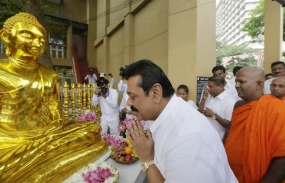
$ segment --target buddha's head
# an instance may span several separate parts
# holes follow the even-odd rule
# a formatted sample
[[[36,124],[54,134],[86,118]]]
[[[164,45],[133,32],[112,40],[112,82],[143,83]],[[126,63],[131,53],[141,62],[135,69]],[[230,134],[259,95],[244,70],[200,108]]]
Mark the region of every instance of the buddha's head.
[[[39,23],[35,17],[27,13],[18,13],[5,21],[3,28],[0,32],[0,36],[6,47],[6,55],[18,58],[25,59],[35,59],[42,55],[45,49],[46,45],[46,31],[43,26]]]

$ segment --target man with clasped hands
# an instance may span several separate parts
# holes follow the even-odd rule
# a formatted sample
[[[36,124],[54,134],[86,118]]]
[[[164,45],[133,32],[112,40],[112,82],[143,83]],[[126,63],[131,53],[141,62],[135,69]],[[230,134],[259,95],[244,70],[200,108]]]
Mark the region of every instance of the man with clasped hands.
[[[127,136],[130,140],[135,151],[138,155],[142,164],[142,169],[146,174],[149,183],[159,183],[163,182],[172,183],[186,183],[190,182],[197,183],[236,183],[237,181],[229,166],[223,145],[218,134],[205,117],[181,98],[176,96],[174,88],[165,74],[160,67],[148,60],[140,60],[133,63],[126,68],[126,77],[128,80],[128,87],[127,92],[129,96],[127,104],[132,107],[133,113],[137,117],[137,121],[132,123],[128,128]],[[146,136],[139,122],[141,120],[154,120],[152,125]]]

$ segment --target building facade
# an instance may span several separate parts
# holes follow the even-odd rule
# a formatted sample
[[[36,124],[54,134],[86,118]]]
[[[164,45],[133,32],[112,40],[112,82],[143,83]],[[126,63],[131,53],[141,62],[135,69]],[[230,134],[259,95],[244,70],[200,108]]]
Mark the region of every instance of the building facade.
[[[251,37],[245,32],[241,30],[246,22],[251,16],[251,13],[254,8],[260,4],[260,0],[220,0],[217,5],[216,14],[216,27],[217,41],[229,45],[234,44],[236,45],[249,44],[249,47],[256,49],[263,49],[263,43],[251,43]]]

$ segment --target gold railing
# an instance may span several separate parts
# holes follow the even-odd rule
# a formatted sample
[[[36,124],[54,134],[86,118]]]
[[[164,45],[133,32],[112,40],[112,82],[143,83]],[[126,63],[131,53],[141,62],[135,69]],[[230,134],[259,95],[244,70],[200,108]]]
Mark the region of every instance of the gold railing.
[[[60,100],[63,112],[63,115],[64,121],[75,120],[80,116],[88,111],[95,112],[96,114],[96,121],[98,122],[102,114],[101,112],[100,105],[92,106],[91,103],[94,92],[95,84],[74,84],[69,85],[65,82],[63,86],[61,87],[60,96]]]

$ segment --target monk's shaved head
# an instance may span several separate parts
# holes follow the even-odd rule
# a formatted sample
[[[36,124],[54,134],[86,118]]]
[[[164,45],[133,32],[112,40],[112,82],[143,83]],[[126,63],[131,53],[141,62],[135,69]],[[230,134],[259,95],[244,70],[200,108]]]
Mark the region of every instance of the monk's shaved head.
[[[280,99],[284,98],[285,96],[285,77],[283,76],[277,78],[273,80],[272,79],[272,83],[270,85],[271,94],[276,97]]]
[[[240,97],[247,102],[250,102],[256,100],[262,96],[263,95],[264,77],[264,72],[261,68],[257,67],[247,67],[238,71],[236,75],[236,87],[239,97]]]
[[[264,81],[265,80],[264,77],[264,72],[261,68],[257,67],[245,67],[247,68],[243,68],[237,72],[240,73],[241,73],[247,76],[249,78],[247,79],[252,79],[257,81],[260,80]]]

